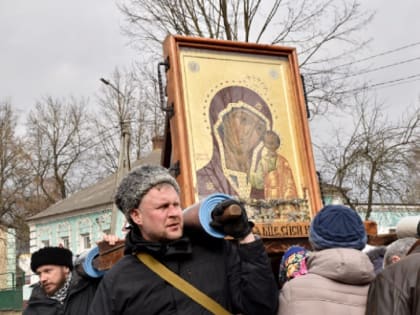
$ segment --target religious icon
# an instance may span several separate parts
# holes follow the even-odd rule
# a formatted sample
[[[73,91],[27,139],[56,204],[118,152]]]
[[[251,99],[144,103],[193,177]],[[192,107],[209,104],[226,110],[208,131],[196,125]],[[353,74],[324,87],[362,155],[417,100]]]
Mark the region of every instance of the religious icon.
[[[309,222],[312,216],[320,207],[320,202],[305,112],[300,86],[294,50],[281,47],[176,36],[169,36],[164,45],[164,51],[170,61],[167,75],[168,85],[168,104],[173,103],[175,115],[170,121],[171,141],[169,156],[172,162],[179,162],[180,172],[177,179],[183,188],[182,202],[187,206],[195,203],[214,193],[223,193],[235,196],[246,204],[249,217],[253,220],[263,236],[300,235],[307,232],[306,225],[299,226],[300,222]],[[275,223],[289,223],[287,231]]]
[[[213,153],[210,162],[205,166],[197,171],[198,188],[200,196],[205,196],[216,191],[220,191],[246,199],[271,199],[275,198],[290,199],[298,197],[292,171],[286,158],[277,152],[280,146],[280,138],[272,129],[272,116],[269,108],[265,101],[255,92],[246,87],[236,86],[229,86],[218,91],[210,104],[209,113],[211,123],[213,127]]]

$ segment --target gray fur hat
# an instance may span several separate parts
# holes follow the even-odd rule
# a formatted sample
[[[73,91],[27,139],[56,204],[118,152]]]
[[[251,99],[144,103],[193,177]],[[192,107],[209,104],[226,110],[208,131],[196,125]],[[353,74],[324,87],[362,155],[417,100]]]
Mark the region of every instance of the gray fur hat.
[[[172,185],[179,194],[180,190],[179,186],[177,182],[167,169],[159,165],[143,165],[130,171],[122,180],[117,190],[114,201],[119,210],[123,212],[127,219],[131,222],[130,217],[130,211],[137,207],[146,193],[152,188],[159,184],[166,183]]]

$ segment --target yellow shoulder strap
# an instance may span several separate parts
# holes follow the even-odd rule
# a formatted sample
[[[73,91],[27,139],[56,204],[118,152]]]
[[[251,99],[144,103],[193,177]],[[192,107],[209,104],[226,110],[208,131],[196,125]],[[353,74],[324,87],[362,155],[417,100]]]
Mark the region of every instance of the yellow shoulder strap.
[[[137,254],[138,259],[142,262],[154,272],[173,286],[184,293],[191,298],[196,302],[214,314],[221,315],[232,315],[218,303],[172,271],[166,267],[150,255],[146,253]]]

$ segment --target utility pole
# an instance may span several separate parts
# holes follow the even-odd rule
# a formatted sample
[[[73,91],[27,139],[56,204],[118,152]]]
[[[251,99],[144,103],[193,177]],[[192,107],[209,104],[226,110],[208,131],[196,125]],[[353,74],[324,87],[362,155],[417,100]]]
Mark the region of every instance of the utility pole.
[[[123,119],[123,117],[120,117],[120,130],[121,134],[120,141],[120,148],[119,153],[118,164],[115,181],[114,194],[122,178],[129,172],[131,168],[129,156],[130,136],[131,136],[130,129],[130,122]],[[110,234],[116,235],[117,223],[118,209],[114,201],[112,205],[111,219]],[[126,99],[125,95],[114,85],[110,81],[100,78],[100,81],[106,85],[110,86],[113,90],[117,92],[118,98],[118,105],[122,108],[123,103]]]

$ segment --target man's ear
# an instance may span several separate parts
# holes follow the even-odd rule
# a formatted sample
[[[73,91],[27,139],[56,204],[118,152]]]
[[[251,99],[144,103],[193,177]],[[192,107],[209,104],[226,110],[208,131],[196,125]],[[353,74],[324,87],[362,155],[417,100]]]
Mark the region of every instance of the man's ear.
[[[142,224],[142,213],[141,211],[137,209],[134,209],[130,211],[130,217],[131,219],[135,224],[140,225]]]
[[[63,269],[66,275],[67,275],[71,272],[69,267],[67,266],[63,266]]]
[[[394,255],[391,257],[391,262],[394,263],[398,262],[401,258],[400,256]]]

